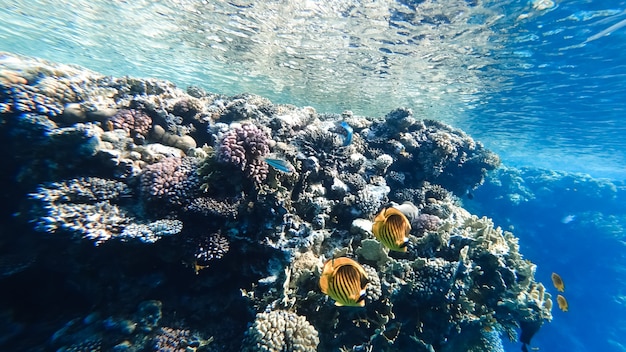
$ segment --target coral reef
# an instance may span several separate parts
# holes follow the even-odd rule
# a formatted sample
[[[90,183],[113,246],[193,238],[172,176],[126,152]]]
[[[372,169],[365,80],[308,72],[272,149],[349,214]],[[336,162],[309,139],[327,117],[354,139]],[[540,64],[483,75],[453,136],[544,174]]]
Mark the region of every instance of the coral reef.
[[[243,343],[243,351],[284,351],[307,352],[317,351],[317,347],[319,343],[318,333],[312,325],[303,317],[291,312],[282,310],[275,310],[267,313],[262,312],[257,315],[253,324],[249,329]]]
[[[48,276],[66,284],[47,286],[51,299],[71,307],[60,298],[71,292],[84,303],[55,318],[56,333],[49,331],[48,347],[60,350],[91,349],[137,351],[153,348],[160,350],[372,351],[411,350],[415,351],[500,350],[502,336],[527,342],[543,323],[551,320],[552,297],[534,278],[536,267],[521,256],[516,238],[489,219],[475,217],[462,208],[457,197],[482,184],[487,171],[498,167],[498,157],[460,130],[436,121],[417,119],[409,109],[399,108],[381,118],[359,117],[348,111],[338,114],[318,114],[314,108],[275,104],[252,93],[229,97],[190,86],[185,92],[169,82],[147,79],[106,77],[81,69],[16,57],[14,65],[1,68],[0,114],[3,149],[8,172],[3,179],[18,204],[12,211],[22,227],[55,236],[30,235],[27,243],[49,241],[47,246],[32,245],[33,254],[20,259],[0,255],[7,264],[0,279],[34,283]],[[358,262],[368,275],[364,307],[335,307],[318,285],[324,261],[345,256]],[[390,252],[372,235],[372,219],[382,208],[412,202],[406,252]],[[5,348],[22,347],[26,340],[18,328]],[[19,230],[6,236],[16,243]],[[211,344],[198,336],[214,336]]]
[[[150,130],[152,126],[152,119],[145,112],[134,109],[123,109],[118,112],[108,120],[113,128],[118,129],[122,129],[130,133],[131,137],[139,137],[144,138]]]
[[[198,194],[199,190],[199,179],[196,174],[198,159],[186,157],[182,158],[170,157],[156,163],[148,165],[144,168],[140,177],[141,191],[149,200],[158,201],[171,205],[182,206],[186,204]]]
[[[268,139],[265,133],[259,128],[253,124],[249,123],[245,123],[228,131],[221,140],[218,150],[218,159],[222,162],[231,164],[243,171],[247,178],[253,181],[255,185],[261,185],[266,178],[269,170],[267,164],[261,159],[269,153]]]
[[[210,343],[213,339],[204,340],[197,336],[192,334],[191,330],[166,327],[162,327],[159,334],[154,339],[154,350],[162,352],[179,352],[196,351],[200,348]]]
[[[222,258],[229,250],[229,243],[228,239],[220,234],[210,234],[212,235],[201,236],[197,241],[194,253],[195,262],[194,265],[197,271],[209,266],[212,261]]]

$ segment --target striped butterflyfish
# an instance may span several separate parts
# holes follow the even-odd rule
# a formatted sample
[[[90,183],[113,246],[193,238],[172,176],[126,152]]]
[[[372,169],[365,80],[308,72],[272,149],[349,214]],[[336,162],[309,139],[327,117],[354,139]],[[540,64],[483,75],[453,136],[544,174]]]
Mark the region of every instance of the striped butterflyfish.
[[[408,235],[411,229],[410,222],[403,212],[393,207],[386,207],[375,217],[372,228],[372,231],[377,240],[392,251],[407,252]]]
[[[334,300],[336,306],[346,306],[363,307],[365,304],[365,289],[368,283],[368,278],[366,273],[362,266],[352,259],[345,257],[341,257],[328,260],[325,264],[321,275],[319,284],[322,292]]]

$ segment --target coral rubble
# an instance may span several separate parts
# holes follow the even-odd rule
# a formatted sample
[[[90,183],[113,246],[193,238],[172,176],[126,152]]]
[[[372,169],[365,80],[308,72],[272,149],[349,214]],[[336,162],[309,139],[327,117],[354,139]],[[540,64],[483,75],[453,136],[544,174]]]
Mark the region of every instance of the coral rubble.
[[[491,351],[501,349],[501,337],[516,339],[518,330],[527,341],[544,322],[551,320],[552,296],[534,279],[535,265],[522,258],[515,235],[496,226],[490,219],[473,216],[461,207],[457,197],[480,185],[488,171],[499,167],[498,157],[463,132],[440,122],[417,119],[409,109],[399,108],[380,118],[357,116],[348,111],[341,114],[319,114],[313,108],[276,104],[250,93],[229,97],[190,87],[186,92],[165,81],[105,77],[82,69],[18,57],[1,70],[0,105],[3,150],[13,150],[7,162],[15,176],[13,193],[21,199],[19,217],[66,249],[72,264],[60,269],[93,306],[107,312],[108,319],[87,310],[84,318],[73,318],[54,335],[49,344],[60,350],[143,350],[388,351]],[[343,256],[352,258],[363,266],[368,278],[364,307],[335,307],[318,286],[324,260]],[[372,219],[382,208],[405,202],[413,203],[407,221],[406,252],[390,252],[372,235]],[[22,270],[5,270],[4,276],[22,275]],[[53,253],[44,252],[47,261],[60,262]],[[130,306],[139,308],[133,317],[126,313]],[[120,301],[114,303],[104,297],[109,293]],[[89,274],[99,267],[101,278]]]

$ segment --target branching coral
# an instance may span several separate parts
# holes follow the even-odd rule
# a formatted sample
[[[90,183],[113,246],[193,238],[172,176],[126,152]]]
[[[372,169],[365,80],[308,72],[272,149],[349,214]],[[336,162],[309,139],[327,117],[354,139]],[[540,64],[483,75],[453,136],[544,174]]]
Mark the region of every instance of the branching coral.
[[[63,182],[58,182],[39,187],[37,192],[30,195],[31,199],[35,200],[32,211],[35,216],[36,229],[50,233],[66,231],[80,237],[91,240],[98,244],[107,240],[120,233],[123,228],[131,223],[132,219],[126,211],[111,202],[118,201],[123,197],[130,195],[130,191],[126,185],[121,182],[96,178],[83,178],[70,180]]]
[[[178,220],[158,220],[145,224],[136,222],[133,216],[120,205],[131,193],[127,185],[118,181],[90,177],[75,179],[53,183],[38,188],[38,192],[30,195],[34,202],[31,212],[35,215],[35,228],[40,231],[51,233],[68,232],[76,237],[91,240],[97,245],[114,238],[124,241],[135,239],[147,243],[153,243],[162,237],[179,233],[182,229],[182,222]]]
[[[207,197],[200,197],[192,200],[186,208],[188,211],[206,216],[214,216],[224,218],[234,219],[237,218],[241,199],[237,198],[219,199]]]
[[[343,142],[338,134],[316,128],[307,128],[298,134],[297,143],[304,155],[308,157],[315,157],[318,161],[325,172],[329,173],[333,170],[337,170],[342,166],[341,164],[346,162],[348,157],[348,147],[343,146]]]
[[[196,247],[193,254],[195,263],[194,264],[196,272],[209,266],[213,260],[219,259],[223,257],[227,254],[230,248],[228,239],[217,232],[213,234],[201,236],[199,239],[194,239],[193,242]]]
[[[122,129],[130,133],[131,137],[146,136],[152,126],[152,118],[142,111],[134,109],[125,109],[120,111],[108,120],[114,129]]]
[[[265,313],[264,312],[257,314],[255,321],[248,331],[242,347],[244,351],[279,351],[312,352],[317,351],[317,347],[319,343],[318,333],[314,327],[303,317],[291,312],[282,310],[276,310]]]
[[[141,187],[142,192],[149,200],[156,201],[160,201],[170,205],[179,206],[187,204],[199,193],[200,189],[199,179],[197,173],[198,159],[189,157],[181,158],[171,157],[151,165],[145,167],[140,177]]]
[[[259,185],[266,179],[268,172],[268,165],[261,159],[269,153],[269,140],[265,132],[253,124],[249,123],[245,123],[240,126],[234,128],[228,131],[221,140],[218,150],[218,160],[222,162],[231,164],[243,171],[247,178],[253,181],[255,185]]]

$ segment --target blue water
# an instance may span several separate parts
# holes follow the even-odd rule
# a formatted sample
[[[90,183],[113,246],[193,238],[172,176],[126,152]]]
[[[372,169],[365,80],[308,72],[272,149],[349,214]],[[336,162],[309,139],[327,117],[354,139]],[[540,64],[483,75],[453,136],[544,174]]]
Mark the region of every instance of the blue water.
[[[626,227],[626,184],[607,180],[592,179],[588,176],[554,172],[548,170],[504,168],[493,174],[483,186],[476,191],[472,200],[467,200],[463,203],[473,213],[490,215],[499,226],[512,231],[520,237],[520,250],[529,259],[538,265],[537,279],[549,285],[551,272],[558,272],[567,286],[564,295],[568,300],[571,309],[565,313],[553,308],[554,321],[541,329],[533,343],[542,350],[555,351],[624,351],[626,347],[626,321],[624,261],[626,254],[624,231]],[[556,290],[550,286],[550,292],[556,295]]]
[[[544,325],[532,343],[542,351],[626,351],[626,186],[626,102],[626,1],[561,1],[538,11],[536,2],[485,2],[473,7],[466,4],[445,21],[411,23],[412,15],[429,7],[434,15],[445,13],[445,2],[413,1],[393,2],[387,15],[381,11],[388,3],[348,1],[309,2],[306,10],[284,1],[255,11],[255,7],[227,1],[203,6],[184,1],[95,2],[79,1],[0,1],[0,50],[81,66],[107,74],[165,78],[184,86],[192,84],[230,95],[245,91],[263,95],[275,102],[314,106],[319,111],[340,112],[347,108],[360,115],[381,116],[397,106],[408,106],[424,117],[441,119],[464,130],[500,155],[507,168],[497,172],[463,204],[473,213],[493,217],[495,223],[514,232],[520,239],[521,253],[538,265],[537,279],[550,287],[550,274],[557,271],[566,282],[570,311],[565,313],[553,308],[554,322]],[[464,11],[474,13],[472,19],[456,26]],[[519,351],[519,344],[507,344],[507,351]],[[342,20],[350,20],[351,26],[341,26]],[[378,20],[365,26],[364,19]],[[273,31],[283,34],[272,39]]]
[[[503,155],[510,165],[532,165],[554,169],[585,172],[597,176],[625,179],[626,148],[623,141],[626,87],[623,82],[626,77],[626,29],[622,28],[626,19],[624,2],[600,2],[576,1],[559,3],[557,7],[532,20],[523,22],[510,29],[511,36],[501,54],[504,63],[497,65],[499,70],[510,79],[498,92],[490,92],[463,123],[463,127]],[[593,37],[614,25],[619,27],[605,36]]]

